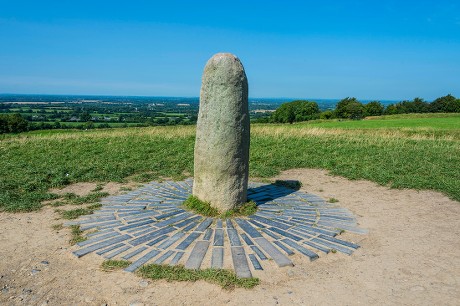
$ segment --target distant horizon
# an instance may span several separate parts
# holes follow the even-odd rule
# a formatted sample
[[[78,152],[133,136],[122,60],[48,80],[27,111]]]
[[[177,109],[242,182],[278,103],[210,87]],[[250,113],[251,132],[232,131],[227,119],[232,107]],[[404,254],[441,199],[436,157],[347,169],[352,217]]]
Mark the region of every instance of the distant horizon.
[[[67,93],[63,94],[55,93],[0,93],[0,96],[60,96],[83,97],[106,97],[147,98],[166,98],[189,99],[198,99],[199,101],[199,96],[185,96],[163,95],[128,95],[106,94],[79,94]],[[409,101],[415,98],[422,98],[424,101],[431,102],[434,100],[429,100],[419,96],[410,98],[402,99],[390,99],[368,98],[360,98],[356,96],[350,96],[338,98],[326,98],[298,97],[257,97],[249,96],[248,99],[251,100],[261,99],[272,100],[286,100],[286,102],[295,100],[324,101],[339,101],[343,99],[348,97],[352,98],[353,97],[360,101],[371,101],[390,102],[394,102]],[[434,99],[444,96],[445,96],[451,93],[447,93],[436,98]]]

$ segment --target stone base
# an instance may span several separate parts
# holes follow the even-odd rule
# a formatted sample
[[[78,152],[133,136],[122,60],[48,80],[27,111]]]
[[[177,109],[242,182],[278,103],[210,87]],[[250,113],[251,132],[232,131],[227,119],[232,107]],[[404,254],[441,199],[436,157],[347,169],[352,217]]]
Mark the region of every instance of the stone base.
[[[93,252],[107,259],[122,259],[134,262],[124,270],[132,272],[144,264],[152,263],[173,265],[182,264],[191,269],[208,268],[232,268],[239,277],[251,277],[254,271],[272,268],[267,259],[272,259],[278,267],[293,265],[291,254],[299,253],[311,260],[317,259],[320,253],[339,252],[349,255],[360,246],[336,237],[343,230],[365,235],[367,231],[357,227],[355,218],[348,210],[312,194],[269,184],[250,183],[248,191],[248,200],[256,201],[259,211],[247,218],[238,218],[224,220],[203,217],[185,210],[181,206],[192,192],[192,179],[179,182],[152,182],[137,190],[122,195],[107,197],[102,200],[102,208],[91,215],[85,216],[64,225],[78,224],[82,230],[99,230],[88,235],[88,240],[77,244],[80,248],[72,253],[80,257]]]

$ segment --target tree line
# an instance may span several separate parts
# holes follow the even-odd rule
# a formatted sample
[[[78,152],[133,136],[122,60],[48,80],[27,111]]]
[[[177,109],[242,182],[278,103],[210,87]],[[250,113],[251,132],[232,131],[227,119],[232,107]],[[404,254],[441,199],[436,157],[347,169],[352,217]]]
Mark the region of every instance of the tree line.
[[[379,101],[374,101],[364,104],[353,97],[348,97],[343,99],[338,102],[334,110],[328,110],[321,112],[316,102],[312,101],[300,100],[284,103],[269,117],[259,119],[257,122],[274,123],[290,123],[320,119],[350,119],[359,120],[369,116],[376,116],[415,113],[460,113],[460,100],[449,94],[438,98],[431,102],[427,102],[420,98],[416,98],[411,101],[407,100],[385,106]]]

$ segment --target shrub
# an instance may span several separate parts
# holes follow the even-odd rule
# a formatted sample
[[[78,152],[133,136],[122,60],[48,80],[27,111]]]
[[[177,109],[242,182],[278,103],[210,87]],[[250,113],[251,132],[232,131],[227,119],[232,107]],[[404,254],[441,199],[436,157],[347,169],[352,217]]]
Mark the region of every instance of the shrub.
[[[383,114],[384,110],[384,106],[378,101],[373,101],[364,105],[365,111],[365,115],[368,116],[379,116]]]
[[[340,100],[337,105],[335,111],[337,118],[352,119],[362,119],[364,116],[365,110],[363,104],[359,102],[355,97],[351,98],[347,97],[347,98]]]
[[[17,133],[27,131],[29,128],[29,124],[27,120],[20,114],[9,114],[5,115],[0,115],[0,134],[7,133]]]
[[[445,96],[435,99],[430,105],[430,111],[433,112],[460,112],[460,99],[456,99],[455,97],[449,94]]]
[[[319,118],[320,111],[317,103],[303,100],[295,100],[297,101],[288,102],[283,104],[272,114],[271,118],[273,122],[280,123],[289,123],[305,121],[317,119]]]

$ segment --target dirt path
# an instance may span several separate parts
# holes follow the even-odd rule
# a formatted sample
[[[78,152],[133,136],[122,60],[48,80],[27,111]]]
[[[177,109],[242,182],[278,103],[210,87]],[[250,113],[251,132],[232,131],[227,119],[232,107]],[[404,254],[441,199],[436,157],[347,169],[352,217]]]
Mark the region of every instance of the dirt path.
[[[326,171],[303,169],[288,171],[277,177],[283,179],[296,179],[303,182],[303,190],[328,198],[337,198],[341,206],[348,208],[357,216],[361,227],[369,229],[369,235],[342,234],[345,239],[359,243],[362,247],[351,256],[340,254],[324,255],[312,263],[300,256],[293,259],[297,266],[256,274],[262,280],[259,286],[251,290],[240,289],[225,291],[214,285],[203,282],[191,283],[170,283],[163,281],[154,282],[143,280],[130,273],[120,272],[105,273],[99,269],[102,258],[93,254],[78,259],[70,253],[68,229],[56,233],[50,226],[59,222],[51,207],[37,213],[17,214],[0,213],[0,305],[59,305],[66,304],[89,305],[227,305],[256,304],[264,305],[323,304],[401,304],[422,305],[445,304],[456,305],[460,299],[460,204],[436,192],[407,190],[391,190],[366,181],[350,181],[343,178],[328,176]]]

